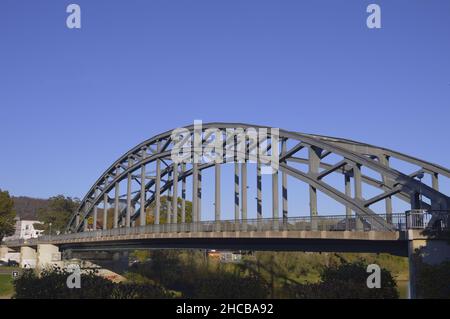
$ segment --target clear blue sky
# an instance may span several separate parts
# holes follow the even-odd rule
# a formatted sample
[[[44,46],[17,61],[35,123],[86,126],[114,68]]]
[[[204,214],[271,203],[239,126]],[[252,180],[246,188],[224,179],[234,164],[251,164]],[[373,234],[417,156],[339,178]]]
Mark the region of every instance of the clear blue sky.
[[[450,167],[450,0],[383,1],[379,0],[302,1],[298,0],[239,0],[61,1],[43,1],[3,0],[0,4],[0,95],[1,125],[0,188],[9,190],[12,194],[45,197],[60,194],[82,197],[101,173],[122,154],[141,141],[165,130],[191,124],[194,119],[263,124],[311,133],[345,137],[391,148]],[[366,6],[371,3],[380,4],[382,11],[382,30],[369,30],[366,26]],[[69,30],[66,26],[66,5],[78,3],[82,10],[82,30]]]

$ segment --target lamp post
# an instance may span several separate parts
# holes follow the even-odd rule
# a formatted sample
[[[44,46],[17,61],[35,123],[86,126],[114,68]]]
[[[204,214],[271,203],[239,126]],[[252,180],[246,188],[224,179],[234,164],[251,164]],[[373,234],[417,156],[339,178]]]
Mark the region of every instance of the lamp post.
[[[51,237],[51,231],[52,223],[49,223],[49,234]]]

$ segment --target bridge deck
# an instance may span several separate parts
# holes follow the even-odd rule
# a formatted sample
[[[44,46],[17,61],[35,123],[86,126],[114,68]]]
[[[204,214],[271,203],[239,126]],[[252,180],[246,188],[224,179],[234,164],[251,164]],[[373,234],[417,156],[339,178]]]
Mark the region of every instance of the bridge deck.
[[[63,250],[69,249],[75,251],[148,249],[165,248],[233,249],[238,250],[274,250],[324,252],[367,252],[380,253],[385,252],[403,256],[407,256],[407,242],[405,232],[383,232],[371,231],[367,232],[345,231],[340,232],[332,231],[251,231],[247,232],[210,232],[135,234],[63,239],[57,238],[50,240],[32,240],[7,244],[11,248],[23,246],[36,246],[40,244],[50,244],[57,245]]]
[[[217,221],[207,221],[195,223],[185,223],[150,225],[135,227],[125,227],[101,230],[90,230],[82,232],[41,237],[28,240],[9,241],[5,243],[10,248],[43,244],[59,245],[61,249],[82,250],[114,250],[152,248],[193,248],[251,250],[277,250],[359,252],[387,252],[399,255],[406,255],[409,232],[414,228],[422,228],[426,226],[428,220],[421,215],[407,217],[403,214],[395,214],[389,217],[393,230],[385,231],[373,228],[371,219],[366,217],[358,228],[355,218],[344,216],[294,217],[283,219],[268,219]]]

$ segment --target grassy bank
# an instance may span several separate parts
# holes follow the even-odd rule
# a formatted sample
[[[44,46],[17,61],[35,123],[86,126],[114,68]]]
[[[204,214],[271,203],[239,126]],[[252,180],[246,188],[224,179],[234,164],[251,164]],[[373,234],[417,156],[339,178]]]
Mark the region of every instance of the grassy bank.
[[[10,297],[13,295],[14,291],[13,282],[11,274],[0,274],[0,298],[5,298]]]

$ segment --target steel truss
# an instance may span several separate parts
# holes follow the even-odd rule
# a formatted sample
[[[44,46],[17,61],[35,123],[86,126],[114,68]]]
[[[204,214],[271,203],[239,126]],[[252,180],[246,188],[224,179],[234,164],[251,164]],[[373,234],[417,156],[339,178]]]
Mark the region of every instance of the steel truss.
[[[450,209],[450,198],[439,190],[439,176],[450,178],[450,170],[440,166],[388,149],[344,139],[279,130],[280,147],[271,149],[270,127],[236,123],[209,123],[202,125],[202,132],[196,131],[193,125],[185,127],[189,133],[186,140],[190,142],[196,134],[200,134],[202,142],[200,146],[203,150],[210,136],[205,135],[205,130],[216,128],[227,140],[226,130],[240,128],[244,130],[255,129],[267,129],[267,139],[258,143],[266,143],[271,152],[279,152],[279,170],[282,175],[282,218],[288,218],[287,199],[288,190],[287,175],[291,176],[309,185],[310,216],[314,227],[314,217],[318,215],[317,206],[317,189],[346,207],[346,215],[351,216],[354,211],[356,221],[359,227],[363,227],[364,222],[370,219],[373,229],[384,230],[393,230],[392,219],[392,197],[396,197],[410,204],[412,210],[419,209],[446,210]],[[211,162],[194,164],[190,163],[174,163],[171,158],[172,150],[176,142],[171,139],[172,131],[167,131],[141,143],[126,153],[108,168],[93,185],[82,201],[78,211],[72,216],[67,228],[67,232],[81,232],[89,230],[88,218],[93,217],[93,225],[97,225],[98,206],[114,208],[113,228],[132,227],[139,218],[139,225],[146,225],[145,209],[141,209],[153,204],[155,208],[155,224],[160,224],[161,194],[167,192],[171,201],[168,205],[169,215],[166,223],[185,223],[186,177],[192,177],[192,222],[201,222],[201,175],[203,170],[215,167],[215,220],[219,223],[221,219],[220,170],[221,165]],[[241,163],[235,163],[235,222],[247,220],[247,160]],[[279,189],[277,172],[272,177],[272,212],[274,220],[279,218]],[[411,174],[402,173],[389,166],[392,158],[421,167],[418,171]],[[342,175],[345,188],[344,192],[326,182],[327,176],[335,173]],[[261,208],[261,183],[260,164],[257,160],[257,191],[258,198],[257,217],[262,219]],[[379,217],[369,206],[385,200],[386,218]],[[363,183],[377,188],[383,192],[375,196],[370,197],[363,193]],[[431,186],[415,178],[425,173],[431,176]],[[126,194],[121,196],[119,182],[127,180]],[[149,176],[146,168],[151,164],[156,166],[155,175]],[[103,222],[102,229],[107,229],[107,209],[103,209]],[[364,174],[363,169],[367,169],[379,175],[379,179]],[[178,199],[181,195],[182,202],[181,209],[181,220],[178,220]],[[246,144],[246,158],[254,145],[248,140]],[[139,191],[132,193],[132,181],[140,185]],[[339,162],[331,163],[326,160],[332,156],[340,158]],[[297,156],[305,148],[308,154],[305,158]],[[233,157],[225,160],[234,160],[239,151],[235,150]],[[307,171],[299,169],[298,165],[307,166]],[[228,146],[224,141],[223,148]]]

